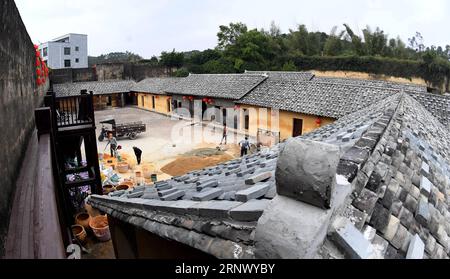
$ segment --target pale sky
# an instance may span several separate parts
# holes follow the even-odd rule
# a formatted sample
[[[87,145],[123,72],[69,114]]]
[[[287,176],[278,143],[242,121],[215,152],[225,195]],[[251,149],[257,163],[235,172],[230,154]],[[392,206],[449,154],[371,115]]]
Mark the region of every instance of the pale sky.
[[[342,23],[347,23],[358,33],[368,25],[374,28],[378,26],[392,37],[400,36],[404,42],[418,31],[422,33],[426,45],[450,45],[450,34],[447,30],[450,26],[450,5],[448,0],[286,0],[69,0],[15,0],[23,20],[34,43],[42,43],[68,33],[80,33],[88,35],[89,55],[96,55],[117,51],[131,51],[147,58],[175,48],[177,51],[202,50],[215,47],[217,43],[217,33],[220,25],[227,25],[231,22],[241,21],[251,28],[269,28],[271,21],[275,21],[284,33],[300,24],[305,24],[309,30],[329,32],[335,24],[342,28]]]

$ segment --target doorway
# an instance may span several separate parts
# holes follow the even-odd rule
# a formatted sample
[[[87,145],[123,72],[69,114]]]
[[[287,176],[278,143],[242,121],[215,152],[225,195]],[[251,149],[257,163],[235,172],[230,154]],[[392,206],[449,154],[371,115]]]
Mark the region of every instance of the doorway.
[[[243,109],[244,119],[244,128],[245,130],[249,130],[249,113],[248,109]]]
[[[227,110],[228,109],[224,108],[222,110],[223,121],[222,121],[223,123],[221,124],[226,125],[227,123]]]
[[[141,101],[142,107],[145,107],[145,101],[143,100],[145,100],[144,96],[141,96]]]
[[[302,135],[303,125],[303,120],[301,119],[294,118],[293,121],[293,137],[297,137]]]
[[[155,109],[155,96],[152,96],[152,109]]]

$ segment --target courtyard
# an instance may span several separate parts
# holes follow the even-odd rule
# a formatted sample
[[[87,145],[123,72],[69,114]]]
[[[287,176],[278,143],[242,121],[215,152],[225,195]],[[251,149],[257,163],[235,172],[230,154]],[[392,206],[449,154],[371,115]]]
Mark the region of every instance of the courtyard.
[[[221,127],[204,126],[197,122],[170,117],[153,112],[133,107],[127,107],[96,111],[96,135],[100,135],[102,126],[100,122],[114,118],[117,124],[123,124],[137,122],[141,122],[146,125],[146,131],[139,134],[136,139],[131,140],[127,137],[117,137],[118,145],[122,147],[119,152],[121,157],[125,159],[130,165],[130,172],[120,175],[124,179],[133,179],[136,171],[142,171],[142,167],[147,167],[157,176],[158,180],[167,179],[173,176],[182,175],[190,171],[216,165],[222,162],[230,160],[240,155],[238,144],[244,137],[229,130],[227,145],[219,145],[222,138],[222,131]],[[105,165],[110,151],[106,139],[97,142],[99,154],[105,154]],[[142,161],[140,166],[136,166],[136,159],[134,154],[133,147],[137,147],[142,150]],[[113,164],[118,163],[113,159]],[[106,124],[106,128],[111,127]]]

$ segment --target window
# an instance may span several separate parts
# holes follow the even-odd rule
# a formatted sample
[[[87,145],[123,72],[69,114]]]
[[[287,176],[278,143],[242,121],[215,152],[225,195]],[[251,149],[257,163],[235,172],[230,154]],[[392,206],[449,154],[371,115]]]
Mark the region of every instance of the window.
[[[44,48],[43,49],[43,57],[47,57],[48,53],[48,48],[46,47]]]
[[[77,63],[79,63],[79,58],[76,58],[75,61]]]
[[[155,109],[155,96],[152,96],[152,108]]]
[[[169,99],[167,99],[167,111],[170,112],[171,110],[171,100]]]
[[[145,107],[145,101],[143,100],[145,100],[144,96],[141,96],[141,106],[144,107]]]
[[[65,47],[64,50],[64,55],[70,55],[71,54],[71,50],[70,47]]]
[[[71,60],[64,60],[64,67],[69,68],[67,67],[71,67]]]
[[[79,47],[77,45],[75,48],[75,51],[79,51]]]

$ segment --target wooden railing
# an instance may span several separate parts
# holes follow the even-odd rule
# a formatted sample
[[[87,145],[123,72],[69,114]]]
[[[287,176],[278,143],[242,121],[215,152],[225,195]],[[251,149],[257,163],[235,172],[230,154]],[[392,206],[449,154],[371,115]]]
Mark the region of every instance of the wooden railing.
[[[52,111],[52,114],[55,127],[60,128],[72,127],[82,125],[95,125],[94,121],[93,92],[88,93],[85,91],[81,91],[80,95],[60,97],[56,97],[54,92],[49,91],[47,94],[46,105],[50,107]]]

